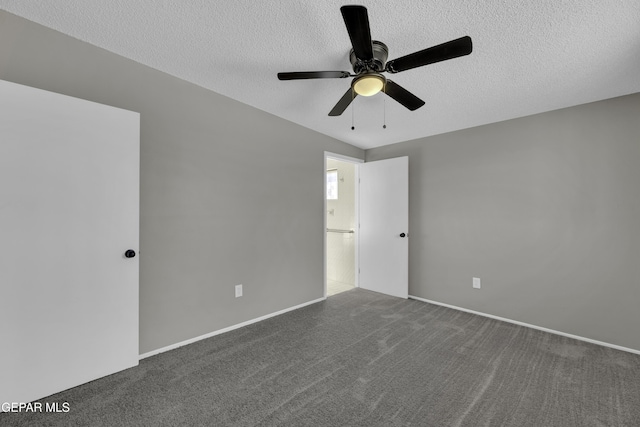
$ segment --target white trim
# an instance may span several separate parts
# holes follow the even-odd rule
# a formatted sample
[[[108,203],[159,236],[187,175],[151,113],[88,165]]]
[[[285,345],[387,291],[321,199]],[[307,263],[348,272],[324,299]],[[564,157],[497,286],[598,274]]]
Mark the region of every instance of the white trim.
[[[355,164],[354,178],[355,182],[354,196],[355,210],[354,208],[355,224],[355,231],[354,240],[355,244],[354,253],[354,284],[357,289],[359,287],[360,273],[360,264],[359,260],[360,246],[360,168],[360,164]]]
[[[409,295],[409,298],[412,299],[423,302],[437,305],[465,312],[506,322],[558,335],[582,341],[631,353],[640,355],[640,350],[633,349],[588,338],[567,333],[518,321],[493,315],[443,303]]]
[[[327,193],[326,182],[327,158],[346,162],[353,163],[355,167],[355,177],[356,183],[359,183],[359,164],[363,164],[365,160],[326,151],[324,153],[323,181],[324,183],[323,200],[324,200],[323,219],[323,294],[326,299],[327,295],[327,240],[326,236],[327,222],[327,202],[326,197]],[[359,185],[356,185],[354,190],[355,206],[355,215],[357,223],[355,229],[354,241],[355,241],[354,267],[355,271],[355,287],[359,287],[359,210]]]
[[[325,154],[325,158],[329,158],[337,160],[342,161],[353,163],[364,163],[364,160],[362,159],[357,158],[338,154],[326,151],[323,153]]]
[[[205,339],[237,329],[255,323],[283,314],[294,310],[326,300],[326,297],[317,299],[295,306],[288,308],[269,314],[231,326],[203,335],[196,337],[177,343],[158,349],[139,355],[139,360],[140,360],[184,346]]]
[[[323,164],[323,224],[322,222],[323,228],[322,232],[323,234],[323,295],[326,299],[327,295],[327,234],[326,230],[327,226],[327,180],[326,176],[328,153],[324,151]]]

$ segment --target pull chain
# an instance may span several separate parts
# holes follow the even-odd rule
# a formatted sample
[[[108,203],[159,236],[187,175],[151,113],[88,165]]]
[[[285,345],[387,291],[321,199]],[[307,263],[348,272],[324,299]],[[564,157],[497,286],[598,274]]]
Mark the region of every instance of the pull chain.
[[[386,96],[383,99],[383,129],[386,129]],[[386,80],[385,78],[384,85],[384,93],[386,94]]]
[[[354,91],[352,88],[352,100],[351,104],[352,122],[351,130],[355,130],[354,108],[354,100],[355,98]],[[386,98],[387,97],[383,98],[383,129],[386,129]],[[386,81],[384,85],[383,91],[386,95]]]
[[[352,100],[351,104],[352,118],[352,125],[351,130],[353,130],[355,129],[354,124],[354,105],[353,101],[355,97],[353,87],[352,90]]]
[[[383,129],[386,129],[386,96],[384,100],[383,98]]]

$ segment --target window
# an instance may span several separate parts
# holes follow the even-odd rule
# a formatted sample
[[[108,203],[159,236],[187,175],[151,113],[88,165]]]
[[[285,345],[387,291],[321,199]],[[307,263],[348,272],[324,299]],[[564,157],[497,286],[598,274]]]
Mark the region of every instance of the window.
[[[335,169],[327,171],[327,200],[338,200],[338,171]]]

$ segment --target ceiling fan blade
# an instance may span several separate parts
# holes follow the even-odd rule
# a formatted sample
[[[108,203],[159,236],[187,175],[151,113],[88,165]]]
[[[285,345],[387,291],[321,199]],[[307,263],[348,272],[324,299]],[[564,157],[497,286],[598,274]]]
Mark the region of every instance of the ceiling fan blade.
[[[468,35],[460,38],[398,58],[387,62],[386,71],[391,73],[395,73],[434,63],[470,54],[472,51],[472,40]]]
[[[373,59],[373,51],[367,10],[364,6],[354,5],[347,5],[340,8],[356,57],[364,61],[368,61]]]
[[[278,80],[290,80],[307,79],[330,78],[345,78],[350,76],[350,72],[340,71],[316,71],[312,72],[288,72],[278,73]]]
[[[340,116],[346,109],[357,95],[350,87],[347,91],[329,113],[329,116]]]
[[[419,108],[426,103],[399,85],[392,81],[387,79],[384,90],[386,94],[408,109],[413,111]]]

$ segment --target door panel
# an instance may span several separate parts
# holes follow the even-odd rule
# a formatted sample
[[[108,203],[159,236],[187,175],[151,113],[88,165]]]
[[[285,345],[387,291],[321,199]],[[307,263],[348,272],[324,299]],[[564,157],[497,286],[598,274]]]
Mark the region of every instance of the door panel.
[[[391,159],[364,163],[360,167],[360,287],[366,289],[403,298],[408,298],[408,156]]]
[[[139,114],[124,110],[7,82],[0,81],[0,266],[0,324],[5,327],[0,353],[0,402],[28,402],[130,367],[138,365],[138,287],[139,257],[124,258],[126,249],[138,251],[139,221]]]

